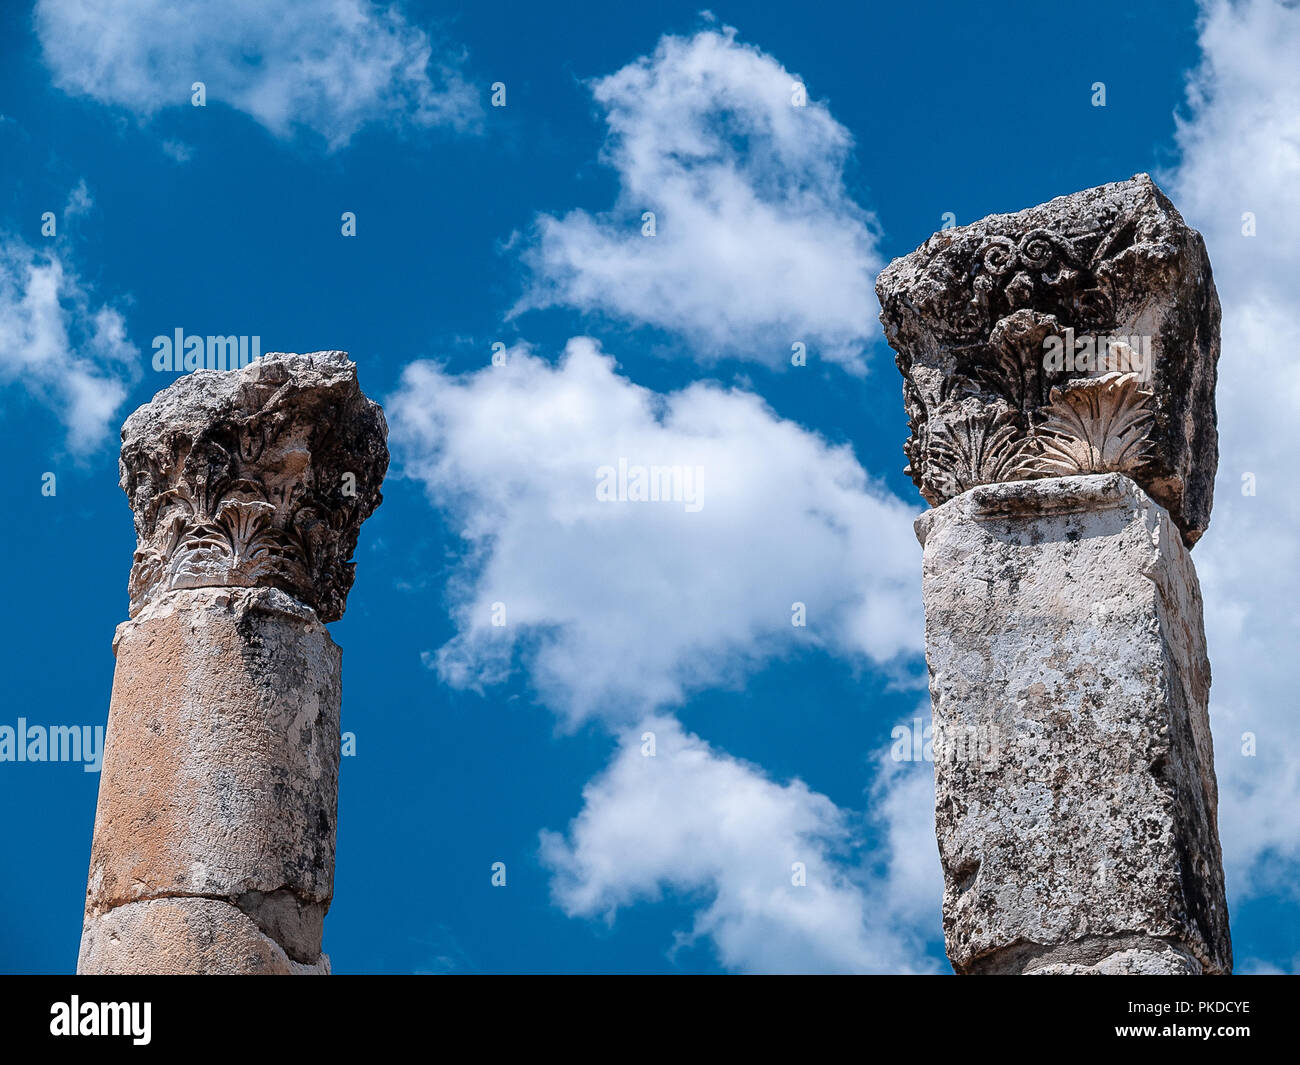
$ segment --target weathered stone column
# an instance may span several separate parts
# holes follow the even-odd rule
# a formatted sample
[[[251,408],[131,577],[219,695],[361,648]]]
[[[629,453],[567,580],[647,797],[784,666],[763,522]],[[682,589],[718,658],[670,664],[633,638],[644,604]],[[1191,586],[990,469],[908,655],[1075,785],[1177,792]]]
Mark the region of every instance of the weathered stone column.
[[[353,578],[352,556],[361,524],[377,506],[388,459],[384,413],[358,388],[355,366],[339,351],[304,355],[268,354],[240,370],[195,372],[181,378],[128,418],[122,431],[121,482],[133,506],[138,543],[130,578],[130,619],[119,626],[114,642],[116,665],[96,819],[78,972],[85,973],[329,973],[329,960],[321,951],[322,923],[332,897],[340,740],[340,653],[323,624],[341,617]]]
[[[1145,174],[1028,209],[941,232],[881,273],[877,286],[887,336],[897,355],[911,427],[908,471],[934,509],[919,518],[935,750],[936,826],[945,879],[943,911],[947,952],[957,973],[1228,973],[1231,955],[1217,825],[1217,795],[1207,709],[1210,680],[1199,587],[1189,550],[1208,525],[1217,452],[1214,392],[1220,309],[1203,243]]]

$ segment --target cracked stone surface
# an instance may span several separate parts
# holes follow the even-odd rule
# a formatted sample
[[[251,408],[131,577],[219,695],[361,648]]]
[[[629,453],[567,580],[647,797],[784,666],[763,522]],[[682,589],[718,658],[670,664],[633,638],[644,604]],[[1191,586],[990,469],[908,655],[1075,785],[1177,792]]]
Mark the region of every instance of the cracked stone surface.
[[[981,485],[920,516],[927,651],[935,733],[936,827],[945,878],[943,909],[947,952],[958,973],[1230,972],[1232,963],[1217,825],[1217,791],[1207,710],[1210,682],[1199,586],[1188,551],[1169,513],[1124,474],[1103,474]]]
[[[1062,197],[1035,207],[944,230],[881,271],[876,285],[886,337],[896,353],[910,426],[907,470],[926,500],[936,506],[977,485],[1043,477],[1115,472],[1128,474],[1169,511],[1189,547],[1203,534],[1210,517],[1218,452],[1214,390],[1219,350],[1220,307],[1204,242],[1145,173]]]

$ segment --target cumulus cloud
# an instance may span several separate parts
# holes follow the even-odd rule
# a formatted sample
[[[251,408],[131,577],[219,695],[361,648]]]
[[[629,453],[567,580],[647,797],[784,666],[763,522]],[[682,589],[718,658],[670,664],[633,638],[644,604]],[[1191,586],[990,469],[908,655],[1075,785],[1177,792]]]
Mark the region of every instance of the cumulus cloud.
[[[542,833],[542,858],[554,870],[553,897],[568,915],[612,919],[618,910],[639,901],[655,901],[668,892],[708,898],[679,943],[709,937],[723,967],[750,973],[810,972],[831,973],[934,971],[938,967],[924,956],[925,933],[937,928],[940,886],[932,823],[933,787],[927,765],[919,773],[896,769],[878,779],[878,828],[884,841],[869,864],[853,860],[863,844],[864,817],[841,809],[798,779],[780,785],[757,767],[717,751],[670,718],[659,717],[630,732],[608,768],[584,789],[584,806],[565,834]],[[653,734],[654,754],[648,757],[645,733]]]
[[[773,413],[756,395],[703,382],[666,395],[633,384],[591,338],[575,338],[555,366],[519,346],[499,365],[457,377],[428,362],[411,365],[387,408],[404,474],[417,478],[470,548],[449,590],[458,635],[427,658],[450,685],[482,689],[523,667],[540,698],[569,724],[597,718],[624,740],[607,769],[584,790],[584,807],[566,834],[542,833],[543,860],[554,870],[553,898],[571,916],[614,918],[619,909],[671,893],[707,898],[682,942],[707,936],[725,967],[746,971],[904,971],[928,968],[923,940],[936,930],[940,879],[932,825],[933,789],[929,766],[878,765],[871,822],[796,781],[781,784],[688,733],[661,711],[705,687],[738,683],[761,661],[815,645],[856,662],[904,662],[921,649],[922,622],[916,588],[919,560],[909,509],[871,481],[850,452]],[[692,470],[689,489],[640,502],[629,487],[636,468]],[[640,736],[647,729],[656,733],[656,757],[642,757]],[[806,864],[807,886],[790,883],[795,860]],[[807,627],[791,625],[795,602],[806,608]],[[623,499],[616,483],[621,459],[629,473]],[[613,474],[612,498],[601,499],[597,487]]]
[[[107,305],[96,305],[91,293],[55,251],[37,252],[18,238],[0,237],[0,381],[7,385],[20,384],[59,415],[67,429],[67,446],[74,452],[88,452],[107,437],[115,414],[126,397],[128,384],[138,373],[138,351],[128,342],[122,314]],[[68,214],[73,214],[90,202],[82,185],[69,201]]]
[[[397,6],[380,6],[367,0],[300,0],[283,6],[261,0],[200,0],[179,6],[166,0],[136,0],[108,5],[88,4],[80,0],[38,0],[34,21],[46,62],[58,88],[149,117],[168,107],[189,105],[191,84],[204,82],[209,105],[223,103],[249,115],[277,136],[288,137],[298,128],[316,132],[334,149],[344,146],[365,123],[381,122],[466,129],[477,121],[481,110],[477,95],[460,74],[460,55],[407,21]]]
[[[608,126],[602,159],[618,173],[619,192],[612,210],[597,216],[578,209],[561,216],[541,215],[522,256],[531,273],[529,286],[513,313],[560,304],[682,334],[702,360],[727,355],[776,364],[790,359],[792,343],[801,342],[830,360],[860,372],[864,343],[876,334],[877,306],[871,282],[881,264],[873,220],[846,192],[844,172],[853,138],[821,102],[793,103],[799,79],[764,51],[736,42],[734,29],[661,39],[654,53],[594,82],[591,90]],[[643,236],[643,212],[654,212],[655,236]]]
[[[916,588],[920,554],[910,525],[915,513],[870,479],[850,451],[774,414],[757,395],[700,382],[670,394],[655,393],[624,378],[593,340],[572,339],[558,367],[518,349],[502,365],[455,377],[426,362],[409,367],[389,404],[394,444],[406,473],[421,480],[471,550],[450,595],[459,634],[430,657],[445,681],[462,688],[498,683],[522,660],[541,699],[573,724],[594,715],[625,723],[707,686],[737,684],[753,664],[813,645],[858,661],[884,663],[921,651],[923,626]],[[637,501],[631,484],[637,468],[677,469],[684,475],[675,501]],[[615,494],[621,463],[627,470],[624,499],[601,500],[597,488],[602,481]],[[806,627],[792,625],[796,602],[806,609]]]
[[[1213,2],[1204,7],[1200,38],[1204,61],[1188,83],[1189,110],[1178,130],[1182,163],[1167,179],[1182,212],[1206,237],[1224,312],[1218,402],[1221,453],[1213,524],[1195,553],[1205,596],[1207,633],[1214,678],[1211,709],[1220,791],[1220,822],[1230,890],[1241,892],[1293,887],[1300,855],[1300,751],[1295,724],[1295,646],[1300,640],[1300,560],[1296,532],[1300,525],[1294,470],[1300,447],[1300,385],[1291,341],[1300,318],[1300,222],[1295,207],[1300,165],[1300,8],[1265,0],[1242,3]],[[1256,756],[1243,755],[1243,733],[1256,736]],[[1243,495],[1244,475],[1253,474],[1256,495]],[[1255,236],[1245,236],[1247,211],[1254,216]]]

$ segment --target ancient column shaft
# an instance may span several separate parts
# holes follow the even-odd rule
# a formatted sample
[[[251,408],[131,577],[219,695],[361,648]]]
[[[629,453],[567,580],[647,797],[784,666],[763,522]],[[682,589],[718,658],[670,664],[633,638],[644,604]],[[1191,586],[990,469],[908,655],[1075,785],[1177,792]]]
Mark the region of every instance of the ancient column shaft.
[[[332,898],[340,741],[341,653],[322,623],[340,617],[352,578],[351,557],[361,522],[377,507],[387,460],[383,414],[357,387],[354,365],[340,352],[269,356],[240,371],[199,371],[179,380],[129,418],[123,431],[122,483],[133,503],[139,540],[130,585],[132,618],[120,625],[113,645],[117,658],[93,843],[79,973],[328,973],[321,945],[323,920]]]
[[[1210,681],[1199,588],[1189,552],[1208,524],[1218,450],[1214,401],[1220,310],[1203,242],[1145,174],[941,232],[882,271],[877,283],[886,335],[897,354],[911,430],[908,471],[933,510],[918,518],[935,741],[936,826],[945,879],[944,922],[947,953],[957,973],[1223,973],[1232,970],[1207,707]]]
[[[1207,708],[1210,682],[1199,588],[1190,556],[1167,512],[1124,475],[1108,474],[979,486],[923,515],[916,525],[925,550],[923,580],[936,764],[936,828],[945,875],[944,924],[949,957],[958,973],[1221,973],[1231,970],[1231,957],[1216,818],[1217,795]]]

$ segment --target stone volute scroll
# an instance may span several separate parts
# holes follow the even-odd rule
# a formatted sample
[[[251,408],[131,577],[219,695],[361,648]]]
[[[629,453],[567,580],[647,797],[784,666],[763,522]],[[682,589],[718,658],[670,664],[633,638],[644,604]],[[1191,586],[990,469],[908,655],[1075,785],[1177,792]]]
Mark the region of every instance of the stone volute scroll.
[[[1208,525],[1218,457],[1214,398],[1219,339],[1220,308],[1204,243],[1147,175],[1139,176],[937,233],[914,252],[888,265],[876,282],[886,337],[897,353],[911,435],[905,446],[909,474],[926,500],[935,506],[979,484],[1075,474],[1126,473],[1170,513],[1190,547]]]

